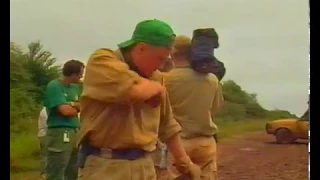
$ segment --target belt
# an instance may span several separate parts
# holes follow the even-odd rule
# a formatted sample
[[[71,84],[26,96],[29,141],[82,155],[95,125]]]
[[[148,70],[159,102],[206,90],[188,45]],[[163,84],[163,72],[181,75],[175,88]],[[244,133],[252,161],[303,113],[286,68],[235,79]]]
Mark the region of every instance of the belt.
[[[115,149],[101,148],[97,148],[87,144],[83,144],[80,151],[82,154],[98,156],[103,158],[110,159],[116,159],[131,160],[135,160],[145,156],[148,152],[145,151],[140,149],[120,149],[122,150]]]
[[[77,132],[81,129],[77,127],[60,126],[52,126],[54,127],[49,127],[46,129],[69,129],[74,131]]]

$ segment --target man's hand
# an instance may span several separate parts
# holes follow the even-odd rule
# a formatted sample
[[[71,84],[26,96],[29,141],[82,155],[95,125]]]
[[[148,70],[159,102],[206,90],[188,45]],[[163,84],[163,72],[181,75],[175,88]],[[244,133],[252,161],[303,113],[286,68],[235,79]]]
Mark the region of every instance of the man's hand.
[[[154,96],[149,99],[145,100],[145,104],[146,103],[152,107],[157,107],[161,104],[162,98],[163,93],[160,93]]]
[[[157,95],[162,94],[164,92],[164,88],[160,83],[155,81],[142,78],[140,82],[142,86],[143,85],[144,85],[148,87],[148,89],[144,89],[145,92],[148,91],[150,92],[152,98],[153,97]]]
[[[158,140],[156,145],[157,147],[157,148],[161,149],[165,149],[166,148],[166,144],[161,142],[162,141]]]
[[[188,170],[188,174],[191,179],[192,180],[200,180],[201,174],[202,172],[199,166],[195,164],[192,163],[189,168]]]
[[[177,132],[176,134],[169,138],[166,142],[168,148],[174,158],[175,162],[174,165],[178,171],[182,174],[186,174],[187,175],[193,180],[199,180],[201,175],[201,171],[199,167],[192,162],[190,158],[186,153],[181,143],[180,135]]]
[[[80,110],[80,103],[78,102],[71,102],[70,105],[77,110],[78,113]]]
[[[174,164],[176,168],[182,175],[184,174],[189,176],[191,180],[199,180],[201,175],[201,171],[200,167],[195,164],[193,164],[188,156],[184,156],[186,157],[181,158],[174,163]]]
[[[166,90],[165,87],[164,87],[159,83],[160,84],[162,89],[161,90],[159,93],[153,96],[149,99],[148,99],[144,102],[146,103],[153,107],[158,107],[160,105],[165,94],[164,94]]]

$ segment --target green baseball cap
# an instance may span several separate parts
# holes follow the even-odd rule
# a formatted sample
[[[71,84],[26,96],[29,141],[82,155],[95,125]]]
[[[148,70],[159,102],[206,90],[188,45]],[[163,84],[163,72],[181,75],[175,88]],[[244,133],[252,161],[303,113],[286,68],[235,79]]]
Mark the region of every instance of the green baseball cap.
[[[173,29],[166,23],[162,21],[155,19],[153,20],[146,20],[138,23],[136,26],[131,39],[126,41],[119,44],[118,45],[119,48],[125,48],[130,46],[136,43],[143,42],[153,45],[158,46],[170,47],[173,43],[175,36]]]

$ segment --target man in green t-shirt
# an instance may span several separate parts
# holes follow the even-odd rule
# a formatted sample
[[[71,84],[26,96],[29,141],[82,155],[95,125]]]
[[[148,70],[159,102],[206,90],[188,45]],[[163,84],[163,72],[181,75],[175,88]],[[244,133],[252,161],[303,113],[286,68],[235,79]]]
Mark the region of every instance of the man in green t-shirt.
[[[48,128],[47,135],[48,142],[47,149],[47,165],[46,169],[47,175],[47,180],[76,180],[78,175],[77,158],[78,151],[75,144],[76,143],[75,136],[79,128],[78,112],[80,111],[80,107],[78,101],[81,96],[78,85],[79,80],[83,75],[84,65],[82,62],[75,60],[70,60],[64,64],[62,71],[63,75],[61,78],[53,80],[47,85],[45,92],[45,100],[44,100],[48,115],[47,124]]]

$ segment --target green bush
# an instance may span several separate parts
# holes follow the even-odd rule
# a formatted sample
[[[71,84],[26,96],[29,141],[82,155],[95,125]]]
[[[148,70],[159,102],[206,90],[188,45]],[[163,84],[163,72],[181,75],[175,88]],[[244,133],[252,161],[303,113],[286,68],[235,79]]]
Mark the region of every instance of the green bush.
[[[24,91],[23,90],[23,89],[16,88],[14,89],[10,89],[10,124],[12,124],[19,123],[14,121],[21,118],[26,119],[30,119],[28,118],[34,117],[35,113],[36,109],[37,111],[37,106],[32,96],[28,92]]]
[[[245,132],[261,131],[264,130],[265,126],[265,123],[269,120],[263,119],[244,119],[240,121],[234,121],[226,119],[222,119],[218,118],[216,122],[216,123],[218,126],[218,135],[219,139],[228,138],[233,136],[242,134]]]
[[[35,132],[29,133],[25,132],[23,133],[18,134],[20,135],[15,134],[11,135],[10,140],[10,170],[13,171],[30,170],[34,170],[38,168],[40,163],[39,158],[40,151],[39,148],[39,143],[36,135]]]
[[[37,137],[37,117],[42,104],[41,101],[44,88],[47,83],[53,79],[58,77],[59,71],[60,71],[59,66],[54,65],[56,60],[51,57],[51,53],[42,49],[42,45],[38,42],[29,43],[28,51],[24,51],[21,47],[14,43],[10,43],[10,171],[30,170],[39,167],[39,143]]]
[[[297,118],[297,116],[293,114],[292,115],[289,111],[281,110],[270,110],[272,111],[268,111],[268,117],[272,119],[278,119],[293,118]]]
[[[222,110],[217,117],[219,118],[236,121],[241,120],[248,119],[254,119],[271,118],[269,119],[278,118],[285,118],[294,116],[287,111],[279,110],[275,110],[269,111],[263,108],[258,102],[257,98],[257,94],[251,93],[251,94],[242,89],[238,84],[231,80],[229,80],[224,82],[222,87],[223,91],[223,95],[225,100],[224,106]]]
[[[222,109],[217,116],[217,118],[221,118],[235,121],[242,120],[246,117],[246,111],[245,107],[241,104],[236,103],[227,101],[225,101],[225,102]]]

